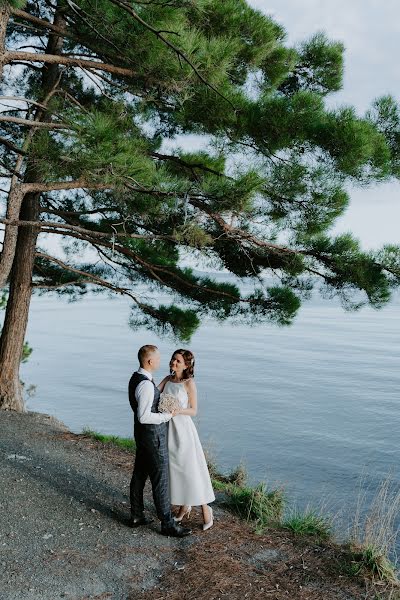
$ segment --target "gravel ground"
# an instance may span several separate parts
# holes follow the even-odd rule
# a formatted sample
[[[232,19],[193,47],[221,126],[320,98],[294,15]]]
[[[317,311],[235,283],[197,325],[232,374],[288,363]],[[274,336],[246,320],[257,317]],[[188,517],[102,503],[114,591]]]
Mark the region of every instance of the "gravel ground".
[[[133,530],[128,527],[130,465],[116,463],[101,445],[70,439],[67,428],[54,418],[36,413],[0,412],[0,600],[39,600],[102,598],[124,600],[135,591],[140,592],[156,585],[165,568],[179,565],[175,558],[175,552],[193,544],[193,539],[178,540],[161,536],[157,531],[158,521],[150,527]],[[153,512],[152,502],[148,499],[148,507]]]
[[[348,576],[344,568],[350,560],[346,549],[331,542],[319,543],[314,539],[299,538],[281,529],[272,529],[258,536],[251,527],[223,509],[217,497],[214,527],[203,533],[199,508],[189,520],[194,535],[182,540],[161,536],[157,519],[151,526],[133,530],[127,526],[129,514],[129,485],[133,460],[132,453],[70,432],[64,425],[52,417],[37,413],[20,414],[0,411],[0,600],[175,600],[354,600],[399,599],[398,589],[372,585],[370,580]],[[155,517],[150,488],[147,487],[145,503],[148,510]]]

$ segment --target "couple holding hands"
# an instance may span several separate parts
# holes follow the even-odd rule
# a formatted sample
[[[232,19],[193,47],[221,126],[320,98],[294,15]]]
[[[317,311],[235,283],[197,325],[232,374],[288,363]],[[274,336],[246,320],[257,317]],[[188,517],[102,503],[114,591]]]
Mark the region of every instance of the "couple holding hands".
[[[130,486],[131,516],[131,523],[134,528],[153,521],[144,515],[143,491],[147,478],[150,478],[154,502],[158,517],[161,522],[161,533],[168,536],[184,537],[190,534],[191,530],[181,525],[182,520],[185,515],[189,516],[192,506],[202,506],[204,522],[203,530],[209,529],[213,524],[213,512],[208,503],[213,502],[215,498],[205,457],[192,417],[197,414],[197,393],[194,378],[194,356],[189,350],[179,349],[174,352],[170,361],[170,373],[156,386],[153,380],[153,373],[158,370],[160,363],[160,352],[155,345],[145,345],[139,349],[138,356],[140,367],[132,376],[129,383],[129,399],[134,415],[134,435],[136,443],[136,458]],[[171,505],[180,507],[177,514],[173,515]]]

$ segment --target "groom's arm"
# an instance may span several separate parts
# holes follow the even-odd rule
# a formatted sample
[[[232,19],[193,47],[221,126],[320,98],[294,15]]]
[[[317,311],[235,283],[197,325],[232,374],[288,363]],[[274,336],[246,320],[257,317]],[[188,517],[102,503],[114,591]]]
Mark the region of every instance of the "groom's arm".
[[[172,416],[170,413],[155,413],[150,411],[154,400],[154,387],[152,382],[148,380],[139,383],[136,389],[136,399],[138,404],[137,413],[138,420],[142,424],[160,424],[169,421]]]

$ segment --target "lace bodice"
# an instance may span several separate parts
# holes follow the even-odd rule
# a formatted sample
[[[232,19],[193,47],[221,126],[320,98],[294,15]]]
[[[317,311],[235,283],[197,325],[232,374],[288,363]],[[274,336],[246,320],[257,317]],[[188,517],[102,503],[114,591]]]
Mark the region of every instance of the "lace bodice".
[[[184,383],[178,383],[170,381],[167,381],[164,388],[165,393],[171,394],[178,398],[180,404],[183,409],[188,408],[188,395]]]

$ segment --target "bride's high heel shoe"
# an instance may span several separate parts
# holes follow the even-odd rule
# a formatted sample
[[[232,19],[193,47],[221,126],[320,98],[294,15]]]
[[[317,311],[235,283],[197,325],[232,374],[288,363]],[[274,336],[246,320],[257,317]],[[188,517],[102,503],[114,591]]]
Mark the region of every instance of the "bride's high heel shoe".
[[[189,519],[191,513],[192,507],[192,506],[188,505],[190,506],[185,507],[185,510],[180,517],[176,517],[176,516],[173,517],[175,522],[181,522],[186,515]]]
[[[211,507],[209,506],[208,506],[210,513],[210,521],[206,523],[203,524],[203,531],[205,531],[212,527],[213,525],[214,520],[213,519],[213,511]]]

